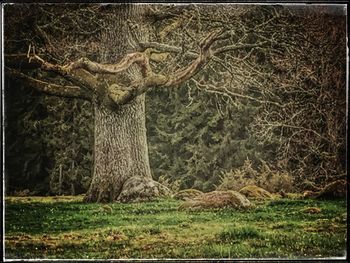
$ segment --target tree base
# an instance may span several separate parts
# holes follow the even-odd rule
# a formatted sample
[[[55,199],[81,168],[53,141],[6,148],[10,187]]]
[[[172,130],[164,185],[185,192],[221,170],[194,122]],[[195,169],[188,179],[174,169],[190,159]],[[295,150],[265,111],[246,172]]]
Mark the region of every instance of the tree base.
[[[170,196],[171,192],[167,187],[151,179],[142,177],[137,177],[135,176],[128,179],[123,185],[122,189],[120,193],[111,193],[109,189],[93,189],[96,191],[89,191],[84,198],[84,202],[110,202],[117,201],[125,203],[128,202],[133,202],[148,201],[156,198]]]
[[[124,183],[122,191],[118,197],[116,201],[125,202],[134,202],[150,200],[155,198],[169,196],[171,195],[171,191],[163,185],[151,179],[139,177],[131,177]]]

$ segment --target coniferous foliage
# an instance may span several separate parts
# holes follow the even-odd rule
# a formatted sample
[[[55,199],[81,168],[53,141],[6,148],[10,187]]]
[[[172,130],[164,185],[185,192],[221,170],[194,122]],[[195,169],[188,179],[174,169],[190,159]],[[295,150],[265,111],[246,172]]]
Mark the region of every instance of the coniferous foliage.
[[[236,107],[224,98],[202,92],[195,87],[188,86],[187,89],[177,91],[169,90],[156,91],[149,94],[147,106],[147,120],[151,167],[156,178],[163,176],[173,181],[181,180],[181,188],[194,188],[204,191],[213,190],[219,184],[222,173],[241,166],[248,157],[257,165],[264,159],[273,160],[273,155],[268,151],[264,151],[262,146],[257,144],[255,136],[249,133],[248,128],[258,109],[257,105],[248,101]]]
[[[93,120],[89,103],[77,100],[58,99],[48,96],[44,96],[16,82],[7,84],[5,91],[6,100],[5,109],[6,117],[5,121],[6,165],[6,189],[8,193],[28,189],[33,194],[80,194],[85,192],[89,185],[91,178],[92,152],[92,142],[93,138],[92,129]]]

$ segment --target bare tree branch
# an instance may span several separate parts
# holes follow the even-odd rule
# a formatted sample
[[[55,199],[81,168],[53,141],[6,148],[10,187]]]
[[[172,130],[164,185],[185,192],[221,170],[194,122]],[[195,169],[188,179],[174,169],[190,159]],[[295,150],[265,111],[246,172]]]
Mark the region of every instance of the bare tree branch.
[[[209,84],[202,84],[196,80],[194,79],[191,80],[196,84],[198,88],[203,90],[203,89],[210,92],[214,90],[217,94],[218,93],[224,94],[231,97],[235,97],[239,98],[246,99],[257,102],[261,104],[271,104],[281,108],[285,107],[284,106],[276,102],[266,100],[262,100],[252,97],[248,95],[241,94],[233,92],[229,90],[225,87],[217,87],[213,85]]]
[[[40,68],[44,70],[49,71],[55,72],[67,79],[71,81],[75,84],[88,89],[91,90],[95,90],[99,85],[96,78],[87,71],[82,69],[78,69],[73,72],[68,71],[70,70],[66,66],[56,65],[58,64],[53,64],[45,60],[36,54],[35,53],[35,49],[30,46],[29,47],[27,56],[29,60],[29,63],[33,62],[38,65],[40,65]]]
[[[69,72],[64,66],[57,65],[46,61],[34,52],[30,55],[31,48],[30,46],[27,54],[9,54],[5,55],[5,66],[9,67],[21,69],[30,69],[41,68],[42,70],[55,72],[73,83],[79,86],[87,89],[92,90],[96,89],[98,85],[97,79],[95,77],[85,70],[81,69],[73,72]]]
[[[165,44],[156,42],[140,42],[139,45],[142,50],[140,51],[143,51],[149,48],[152,48],[162,52],[177,53],[183,52],[182,48]],[[196,58],[198,55],[198,53],[188,51],[184,53],[184,56],[190,58]]]
[[[263,41],[265,42],[261,42],[252,44],[240,44],[230,45],[219,48],[215,50],[214,54],[217,55],[223,53],[232,51],[242,49],[249,49],[257,47],[262,47],[267,45],[270,43],[267,41]]]
[[[29,61],[27,54],[22,54],[24,53],[20,54],[5,54],[5,65],[8,67],[16,68],[21,69],[31,69],[40,68],[41,64],[34,60]]]
[[[215,31],[210,33],[206,38],[201,41],[200,46],[200,53],[199,55],[188,67],[180,69],[176,73],[169,77],[168,81],[165,84],[166,87],[173,86],[177,85],[186,81],[191,78],[198,73],[199,70],[207,63],[208,63],[212,55],[212,53],[210,49],[212,45],[218,38],[222,33],[222,30],[218,31]]]
[[[90,61],[88,58],[82,58],[63,67],[65,70],[70,71],[78,69],[83,69],[87,70],[92,73],[113,74],[119,73],[127,69],[135,63],[140,66],[141,70],[143,76],[146,77],[150,74],[151,70],[148,58],[145,54],[140,52],[128,54],[118,63],[114,64],[102,64],[95,62]]]
[[[17,80],[23,81],[29,86],[41,92],[51,95],[62,97],[74,98],[78,98],[87,100],[91,100],[91,96],[84,90],[78,86],[60,85],[55,84],[36,79],[31,77],[16,70],[6,67],[6,75]]]

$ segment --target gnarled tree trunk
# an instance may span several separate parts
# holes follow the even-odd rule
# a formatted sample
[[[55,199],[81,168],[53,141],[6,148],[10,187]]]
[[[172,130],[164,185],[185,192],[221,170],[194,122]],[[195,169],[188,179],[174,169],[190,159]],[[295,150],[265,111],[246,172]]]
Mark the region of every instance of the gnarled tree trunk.
[[[120,201],[124,202],[145,200],[167,194],[169,190],[165,187],[152,180],[149,161],[145,122],[145,95],[140,95],[127,104],[118,106],[113,109],[101,103],[96,103],[94,107],[95,113],[94,163],[93,176],[90,188],[85,196],[85,200],[89,202],[95,202]],[[106,53],[101,57],[102,61],[112,63],[126,54],[133,39],[126,21],[130,20],[142,26],[142,17],[144,12],[145,6],[141,5],[123,5],[115,10],[119,14],[112,20],[107,22],[110,32],[102,36],[104,39]],[[147,38],[146,32],[139,31],[138,34],[140,38]]]
[[[167,194],[167,188],[152,180],[149,163],[145,121],[145,116],[144,95],[136,97],[131,103],[122,106],[116,110],[112,110],[102,104],[95,104],[95,123],[94,156],[94,171],[92,182],[89,190],[85,198],[86,201],[94,201],[103,202],[116,200],[125,202],[143,200]]]

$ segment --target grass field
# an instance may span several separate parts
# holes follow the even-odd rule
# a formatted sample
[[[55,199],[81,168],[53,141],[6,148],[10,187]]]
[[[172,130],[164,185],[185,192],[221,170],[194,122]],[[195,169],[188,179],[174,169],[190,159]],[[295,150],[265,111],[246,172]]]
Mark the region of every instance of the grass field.
[[[133,204],[84,204],[81,197],[70,197],[7,197],[5,201],[5,258],[64,258],[79,259],[132,258],[290,258],[343,257],[346,249],[346,221],[347,213],[345,200],[310,200],[282,199],[256,203],[256,208],[246,211],[236,211],[228,209],[189,212],[177,210],[182,201],[169,199]]]

